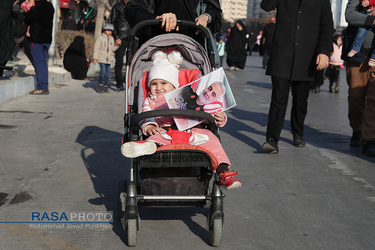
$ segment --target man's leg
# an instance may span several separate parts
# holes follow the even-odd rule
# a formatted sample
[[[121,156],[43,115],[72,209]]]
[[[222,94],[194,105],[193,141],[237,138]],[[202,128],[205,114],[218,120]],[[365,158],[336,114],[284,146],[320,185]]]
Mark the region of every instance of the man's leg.
[[[311,86],[311,82],[297,81],[299,82],[292,82],[292,97],[293,95],[291,114],[291,130],[293,135],[294,145],[297,146],[305,146],[304,137],[304,121],[307,114],[308,99],[310,86]]]
[[[122,40],[120,47],[115,51],[115,73],[116,83],[116,87],[119,88],[123,87],[124,79],[122,72],[124,60],[124,55],[127,45],[125,42],[125,40]]]
[[[271,101],[268,118],[267,132],[266,139],[272,139],[278,141],[280,137],[280,134],[284,124],[285,117],[287,106],[289,96],[290,84],[290,80],[277,77],[272,77],[272,92]]]
[[[267,49],[264,50],[263,57],[262,65],[264,69],[267,67],[269,54],[269,49],[265,48]]]
[[[35,69],[36,75],[36,82],[37,80],[36,89],[39,90],[48,90],[48,66],[47,61],[48,51],[50,44],[44,44],[32,43],[31,48],[31,52],[34,64],[33,64]]]
[[[367,85],[366,100],[365,106],[363,114],[363,121],[362,125],[361,136],[362,148],[364,153],[369,156],[375,156],[375,67],[370,67],[370,78]]]
[[[370,68],[367,63],[362,64],[350,62],[346,62],[346,74],[347,82],[349,86],[348,97],[348,116],[350,125],[353,131],[353,133],[350,144],[352,146],[358,147],[361,145],[360,140],[361,134],[361,130],[363,118],[363,113],[365,108],[366,96],[366,90],[368,81],[370,77]]]

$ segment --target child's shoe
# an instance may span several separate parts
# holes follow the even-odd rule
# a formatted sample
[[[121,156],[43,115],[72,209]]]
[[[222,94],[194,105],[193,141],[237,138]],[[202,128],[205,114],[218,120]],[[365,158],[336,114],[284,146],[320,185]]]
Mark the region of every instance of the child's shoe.
[[[335,87],[331,86],[330,85],[329,91],[330,93],[334,93]]]
[[[335,93],[339,93],[339,86],[336,86],[335,89]]]
[[[221,186],[225,186],[227,190],[229,190],[241,187],[242,185],[240,181],[235,177],[238,173],[239,172],[234,172],[234,170],[232,171],[224,171],[224,173],[221,173],[219,177],[219,183]]]
[[[234,71],[235,69],[234,65],[233,67],[230,67],[230,71]]]
[[[347,54],[348,57],[352,57],[358,53],[358,51],[353,50],[349,50],[351,51]]]
[[[369,66],[371,67],[375,66],[375,59],[371,58],[370,59],[368,63]]]
[[[134,158],[145,155],[150,155],[155,153],[157,148],[156,143],[149,141],[131,141],[133,142],[128,142],[123,144],[121,147],[121,151],[124,156],[128,158]]]

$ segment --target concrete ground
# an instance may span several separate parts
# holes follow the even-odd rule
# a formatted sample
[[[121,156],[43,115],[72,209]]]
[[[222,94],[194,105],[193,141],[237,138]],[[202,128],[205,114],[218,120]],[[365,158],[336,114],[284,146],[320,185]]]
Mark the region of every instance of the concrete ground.
[[[229,121],[221,131],[221,142],[232,164],[232,169],[240,172],[238,177],[243,183],[242,188],[225,192],[224,207],[225,219],[221,245],[217,249],[280,249],[284,250],[317,249],[375,249],[375,159],[362,154],[361,149],[348,147],[351,133],[347,117],[347,87],[343,70],[341,74],[341,89],[339,94],[328,93],[327,80],[318,94],[310,94],[308,115],[305,124],[306,147],[297,148],[292,145],[292,135],[290,131],[290,103],[279,143],[280,153],[275,155],[266,154],[261,151],[261,146],[264,142],[271,91],[270,77],[265,75],[261,65],[261,57],[256,55],[248,57],[245,70],[230,72],[225,64],[224,68],[238,105],[227,111]],[[129,161],[120,154],[120,147],[123,134],[124,94],[115,92],[114,78],[112,73],[110,92],[106,94],[96,94],[97,74],[93,74],[88,81],[68,80],[51,85],[50,94],[45,96],[24,95],[0,104],[0,235],[1,249],[125,249],[127,243],[125,231],[117,220],[110,224],[94,227],[85,224],[37,223],[33,214],[70,213],[103,213],[116,211],[118,197],[117,190],[119,180],[129,179]],[[207,208],[152,208],[140,207],[141,222],[136,249],[210,249],[206,227]]]

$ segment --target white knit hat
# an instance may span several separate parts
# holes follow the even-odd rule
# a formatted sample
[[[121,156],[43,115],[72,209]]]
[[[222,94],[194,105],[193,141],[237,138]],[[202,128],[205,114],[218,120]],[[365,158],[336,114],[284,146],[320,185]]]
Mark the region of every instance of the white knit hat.
[[[150,82],[155,79],[161,79],[169,82],[174,85],[175,89],[179,87],[178,75],[179,71],[178,69],[183,60],[183,58],[179,52],[174,51],[167,55],[161,51],[157,51],[152,57],[153,63],[149,72],[148,81],[148,86],[150,86]]]
[[[109,30],[113,31],[114,29],[114,25],[110,23],[105,23],[103,27],[103,32],[105,30]]]

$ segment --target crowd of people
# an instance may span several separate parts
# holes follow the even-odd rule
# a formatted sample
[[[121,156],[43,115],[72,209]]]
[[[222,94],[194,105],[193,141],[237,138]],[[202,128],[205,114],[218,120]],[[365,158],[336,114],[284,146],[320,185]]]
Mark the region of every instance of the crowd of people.
[[[225,32],[221,31],[222,13],[219,0],[209,0],[202,13],[198,12],[200,6],[184,1],[188,10],[181,8],[178,1],[149,1],[149,6],[145,6],[145,2],[140,0],[122,0],[113,7],[108,21],[103,28],[103,33],[95,44],[93,62],[100,64],[100,74],[97,92],[102,93],[108,92],[110,65],[115,62],[116,91],[124,92],[123,60],[130,28],[141,21],[149,19],[160,19],[163,29],[155,29],[139,34],[139,45],[157,34],[172,32],[176,30],[193,38],[203,45],[202,34],[178,27],[177,19],[189,20],[208,28],[217,36],[217,49],[221,67],[225,66],[224,59],[230,71],[245,70],[246,58],[256,51],[263,57],[262,64],[266,74],[271,76],[272,92],[265,142],[262,147],[263,151],[269,153],[279,153],[278,144],[286,113],[290,89],[292,93],[291,130],[293,137],[293,146],[304,147],[306,143],[304,135],[304,121],[307,114],[308,95],[312,92],[319,93],[325,79],[329,81],[328,89],[330,93],[340,93],[340,73],[345,63],[349,94],[348,99],[349,107],[348,116],[353,132],[350,145],[354,147],[361,147],[366,155],[375,156],[375,122],[374,97],[375,93],[372,81],[375,62],[372,37],[374,32],[368,32],[375,24],[375,16],[367,14],[372,7],[354,0],[349,0],[345,14],[349,25],[343,35],[334,33],[332,16],[329,0],[318,0],[302,6],[290,0],[286,0],[289,4],[281,4],[276,0],[261,0],[261,8],[268,12],[277,9],[276,17],[272,17],[259,33],[254,31],[249,33],[243,20],[238,20]],[[26,0],[34,2],[35,6],[24,7],[18,19],[25,24],[16,37],[18,47],[23,49],[35,68],[37,84],[35,90],[29,93],[35,95],[49,95],[47,53],[52,40],[52,20],[55,10],[51,3],[46,0]],[[89,61],[84,53],[84,38],[77,36],[64,55],[64,66],[75,79],[85,79],[88,65]],[[69,12],[61,22],[61,30],[83,30],[92,33],[95,29],[95,17],[91,20],[83,18],[77,23]],[[16,0],[13,4],[20,5],[24,0]],[[84,70],[76,71],[79,67],[74,65],[81,65]]]

